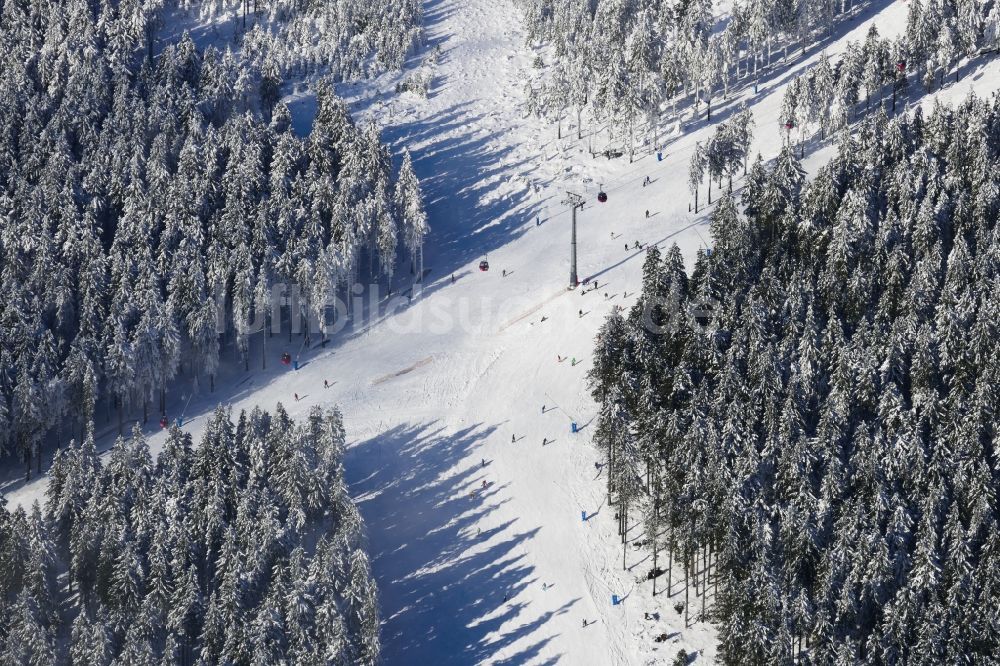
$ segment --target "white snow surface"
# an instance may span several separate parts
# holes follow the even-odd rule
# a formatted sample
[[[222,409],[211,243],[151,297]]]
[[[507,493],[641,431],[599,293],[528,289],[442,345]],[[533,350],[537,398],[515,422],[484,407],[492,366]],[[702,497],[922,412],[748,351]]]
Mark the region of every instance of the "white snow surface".
[[[592,158],[571,129],[555,140],[555,127],[523,115],[523,89],[535,51],[525,45],[518,7],[510,0],[431,0],[426,4],[427,52],[441,46],[429,99],[394,94],[394,84],[414,70],[339,88],[359,117],[374,115],[395,151],[409,147],[424,187],[432,231],[426,243],[427,278],[423,293],[393,314],[362,323],[337,335],[328,347],[305,352],[297,372],[276,362],[281,351],[297,352],[302,340],[282,334],[268,341],[268,369],[229,362],[213,393],[177,389],[169,398],[171,417],[184,413],[186,429],[198,438],[206,416],[220,400],[235,410],[283,403],[293,416],[302,416],[315,404],[340,404],[349,430],[348,476],[353,494],[366,521],[374,573],[380,586],[386,665],[538,664],[601,665],[671,663],[679,648],[699,653],[694,663],[715,663],[715,629],[702,621],[687,627],[672,606],[685,595],[674,571],[674,595],[651,596],[650,582],[636,583],[652,565],[646,552],[628,547],[626,572],[612,510],[604,504],[605,478],[593,466],[600,459],[590,440],[597,408],[586,391],[594,334],[611,308],[631,305],[639,289],[643,251],[625,249],[626,243],[678,243],[689,262],[697,248],[710,242],[705,212],[688,213],[687,167],[692,148],[745,99],[756,116],[756,151],[773,158],[780,146],[779,114],[782,90],[793,74],[816,59],[820,48],[765,78],[758,94],[743,89],[716,107],[711,124],[696,118],[666,144],[663,162],[644,151],[636,160]],[[906,3],[873,2],[853,20],[838,24],[823,48],[834,54],[846,39],[862,39],[873,21],[884,36],[903,29]],[[561,202],[567,189],[583,194],[588,202],[578,216],[579,277],[599,279],[597,291],[568,291],[569,214]],[[1000,69],[994,60],[978,60],[938,95],[952,100],[996,90]],[[12,503],[28,504],[44,494],[44,479],[24,484],[9,478],[2,488]],[[307,131],[313,101],[305,94],[289,98],[299,131]],[[832,154],[828,147],[807,154],[806,165],[812,172]],[[156,450],[165,437],[150,421],[150,442]],[[600,182],[610,197],[605,205],[595,201]],[[632,525],[628,539],[641,538],[642,525]],[[402,265],[398,283],[410,280],[408,265]],[[477,270],[487,253],[491,271]],[[658,620],[644,620],[644,612],[659,613]],[[625,600],[612,606],[612,593]]]

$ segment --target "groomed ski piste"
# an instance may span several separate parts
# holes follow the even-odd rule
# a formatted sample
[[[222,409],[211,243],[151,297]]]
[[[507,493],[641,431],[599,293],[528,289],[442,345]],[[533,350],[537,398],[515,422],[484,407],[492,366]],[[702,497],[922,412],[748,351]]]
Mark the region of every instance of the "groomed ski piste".
[[[678,244],[689,264],[698,248],[712,245],[707,223],[713,207],[689,213],[688,164],[693,148],[745,101],[755,116],[755,152],[772,159],[783,143],[779,114],[783,87],[824,50],[833,56],[849,40],[862,40],[873,23],[884,37],[900,33],[905,24],[907,3],[878,1],[859,6],[853,20],[836,23],[830,39],[766,73],[758,89],[734,90],[706,123],[703,111],[664,141],[662,162],[646,147],[634,159],[593,157],[571,127],[557,141],[555,126],[525,115],[523,92],[535,52],[525,44],[518,7],[510,0],[432,0],[425,5],[426,46],[406,71],[339,88],[360,122],[373,116],[396,152],[408,147],[422,182],[432,231],[426,242],[424,288],[374,317],[368,304],[356,310],[355,323],[325,346],[303,351],[301,336],[277,335],[268,342],[268,368],[227,362],[213,393],[173,390],[168,408],[198,440],[207,415],[220,401],[236,410],[282,403],[294,418],[316,404],[340,404],[352,441],[347,460],[351,491],[367,523],[374,572],[380,586],[384,664],[397,665],[446,664],[670,664],[680,648],[698,654],[693,663],[714,663],[715,631],[705,622],[686,623],[673,607],[685,594],[675,568],[672,593],[653,596],[645,575],[653,562],[645,550],[628,547],[623,572],[622,551],[591,436],[596,410],[585,385],[595,333],[612,307],[630,308],[639,290],[645,246]],[[1000,64],[988,56],[967,64],[962,78],[918,102],[959,101],[969,93],[990,96],[1000,81]],[[578,215],[579,278],[599,281],[599,288],[569,290],[569,211],[562,203],[567,190],[581,194],[587,202]],[[45,478],[25,484],[7,478],[2,489],[11,503],[28,504],[44,496]],[[422,66],[433,75],[428,99],[395,92],[395,84]],[[300,131],[308,131],[313,101],[307,90],[287,97]],[[811,173],[833,154],[830,146],[810,146],[803,163]],[[397,269],[397,290],[409,289],[412,278],[407,263]],[[165,438],[151,419],[148,429],[154,452]],[[298,357],[297,371],[277,362],[283,350]],[[116,430],[106,425],[99,446],[109,447]],[[630,525],[629,540],[642,539],[642,525]],[[595,198],[601,183],[610,200],[600,205]],[[436,64],[420,64],[437,49]],[[485,257],[491,270],[478,270]]]

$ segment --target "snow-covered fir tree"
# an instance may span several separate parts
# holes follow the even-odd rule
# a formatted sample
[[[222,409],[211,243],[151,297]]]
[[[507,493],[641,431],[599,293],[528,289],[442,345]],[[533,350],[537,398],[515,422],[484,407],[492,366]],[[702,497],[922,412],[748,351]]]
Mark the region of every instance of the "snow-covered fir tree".
[[[599,139],[609,148],[633,154],[638,142],[658,148],[660,131],[665,119],[672,125],[683,118],[703,115],[711,121],[713,99],[726,98],[734,87],[754,87],[768,67],[802,55],[841,21],[852,19],[860,7],[859,3],[806,0],[791,3],[774,0],[737,0],[720,16],[710,0],[687,2],[660,0],[597,0],[588,3],[569,0],[521,0],[529,46],[538,51],[538,67],[527,84],[529,108],[538,115],[554,120],[561,139],[563,118],[576,116],[578,137],[585,127],[609,126]],[[879,104],[887,94],[894,98],[911,73],[929,89],[941,85],[950,71],[960,76],[963,62],[997,40],[997,12],[991,3],[957,0],[925,2],[909,2],[906,33],[895,40],[883,39],[874,28],[862,43],[850,43],[836,71],[823,58],[808,85],[790,86],[786,94],[801,104],[786,104],[781,123],[793,122],[799,135],[810,125],[829,129],[823,115],[833,109],[842,113],[835,126],[848,121],[861,88],[866,109]]]
[[[971,97],[958,107],[889,120],[881,111],[862,122],[859,136],[841,135],[837,156],[807,183],[794,149],[786,145],[772,165],[753,164],[739,199],[726,192],[712,214],[713,252],[700,254],[689,282],[677,251],[647,254],[641,297],[628,315],[610,314],[597,339],[591,383],[593,397],[601,406],[594,439],[608,462],[608,495],[627,531],[639,518],[622,518],[639,509],[655,562],[675,566],[683,580],[685,618],[698,617],[702,607],[719,629],[719,656],[726,664],[989,663],[1000,648],[1000,591],[998,587],[996,425],[998,357],[994,341],[1000,284],[997,156],[1000,152],[1000,103]]]
[[[0,286],[6,295],[0,308],[0,456],[21,459],[27,476],[41,471],[42,448],[54,440],[86,437],[85,427],[99,416],[115,419],[121,431],[128,416],[165,416],[167,390],[179,375],[211,390],[226,347],[233,347],[248,369],[252,322],[291,316],[289,309],[272,308],[269,291],[278,281],[300,285],[302,308],[326,323],[326,305],[351,279],[393,273],[399,239],[417,256],[427,227],[419,186],[407,156],[397,182],[376,125],[356,126],[331,81],[399,66],[419,35],[421,4],[412,0],[304,4],[248,3],[67,2],[0,4]],[[186,33],[175,43],[157,42],[163,12],[179,10],[211,17],[238,11],[239,50],[199,49]],[[283,75],[323,63],[328,74],[316,82],[317,114],[309,136],[296,136],[288,108],[280,102]]]
[[[191,447],[190,436],[172,428],[165,449],[154,463],[140,430],[116,442],[105,464],[98,462],[91,440],[60,450],[52,467],[45,508],[7,510],[0,506],[0,586],[0,655],[5,663],[41,664],[272,663],[377,664],[380,652],[377,592],[365,551],[360,518],[347,493],[343,477],[344,429],[339,410],[314,407],[300,424],[292,422],[279,405],[274,415],[255,409],[236,418],[221,407],[211,416],[199,447]]]

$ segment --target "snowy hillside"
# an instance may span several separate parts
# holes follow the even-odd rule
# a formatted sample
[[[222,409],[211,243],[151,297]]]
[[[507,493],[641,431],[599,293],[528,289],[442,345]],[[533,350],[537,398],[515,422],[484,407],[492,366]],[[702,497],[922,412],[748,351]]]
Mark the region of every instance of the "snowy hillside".
[[[374,577],[378,581],[382,616],[382,657],[385,664],[668,664],[681,649],[699,654],[694,663],[715,663],[717,633],[707,622],[685,620],[673,607],[685,594],[675,575],[672,593],[653,594],[644,574],[653,566],[647,551],[627,546],[624,567],[612,509],[604,504],[605,483],[591,439],[597,409],[585,385],[595,336],[608,312],[631,305],[640,289],[644,247],[678,245],[690,266],[698,247],[712,247],[707,221],[711,206],[691,213],[688,174],[694,148],[745,103],[756,122],[752,151],[773,159],[786,136],[782,115],[783,91],[795,75],[818,61],[816,48],[761,77],[759,89],[734,89],[726,101],[715,100],[712,121],[686,116],[678,127],[665,127],[662,161],[647,147],[633,160],[590,155],[587,139],[528,114],[524,90],[538,52],[526,46],[520,9],[513,0],[432,0],[423,6],[426,45],[402,71],[336,87],[359,123],[374,118],[395,155],[408,148],[423,190],[431,231],[424,243],[425,284],[409,298],[359,300],[353,324],[324,347],[304,348],[301,335],[288,342],[285,331],[267,341],[268,368],[234,362],[234,349],[219,372],[214,393],[178,382],[167,398],[170,418],[183,415],[183,429],[199,439],[216,404],[273,410],[280,401],[296,421],[316,405],[341,407],[347,428],[346,480],[366,524]],[[850,40],[862,42],[872,24],[886,37],[905,30],[906,3],[878,1],[861,6],[853,19],[838,25],[822,49],[834,55]],[[930,95],[911,94],[922,104],[992,93],[1000,83],[1000,63],[986,55],[972,62],[963,78]],[[568,290],[570,219],[565,192],[579,193],[587,201],[577,216],[579,275],[598,287]],[[308,134],[317,105],[312,87],[293,85],[286,99],[297,134]],[[24,483],[18,466],[0,488],[10,503],[27,505],[44,495],[45,478]],[[429,76],[428,98],[395,89],[416,71]],[[803,164],[812,173],[833,151],[817,143],[808,148]],[[394,294],[412,288],[408,261],[396,270]],[[149,439],[155,452],[167,436],[150,422]],[[106,449],[118,429],[104,426],[99,444]],[[296,356],[298,370],[278,363],[282,351]],[[261,354],[258,341],[250,341],[251,359]],[[639,537],[642,527],[634,525],[628,539]]]

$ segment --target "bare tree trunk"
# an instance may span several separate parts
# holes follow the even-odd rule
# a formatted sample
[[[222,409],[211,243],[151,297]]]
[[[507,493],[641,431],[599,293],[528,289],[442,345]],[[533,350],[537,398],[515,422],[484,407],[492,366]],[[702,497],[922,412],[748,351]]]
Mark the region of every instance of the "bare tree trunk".
[[[668,554],[668,565],[667,569],[668,581],[667,590],[668,598],[672,593],[672,575],[673,553],[674,544],[673,541],[673,530],[671,525],[668,529],[668,542],[667,546]]]
[[[695,544],[692,549],[691,555],[692,567],[692,575],[694,586],[694,591],[696,600],[700,592],[700,582],[701,582],[699,566],[699,555],[701,548],[699,545]]]
[[[266,329],[262,332],[261,359],[262,364],[261,366],[262,370],[266,370],[266,340],[268,336],[268,332],[269,326],[270,315],[265,315],[263,324]]]
[[[606,483],[607,501],[610,507],[611,503],[612,505],[611,498],[612,489],[611,486],[612,458],[613,448],[609,447],[606,465],[607,469],[607,478]]]
[[[652,594],[655,598],[656,594],[657,566],[658,542],[657,535],[653,534],[653,589]]]
[[[704,557],[704,566],[702,592],[702,606],[701,615],[702,621],[705,621],[705,615],[707,594],[709,562],[708,554],[708,550],[705,548]]]
[[[622,545],[623,543],[623,557],[622,562],[623,566],[623,570],[627,570],[626,562],[627,544],[627,539],[623,537]]]
[[[689,565],[690,551],[689,544],[686,542],[684,546],[684,574],[685,596],[684,612],[685,618],[685,628],[688,628],[689,612]]]

